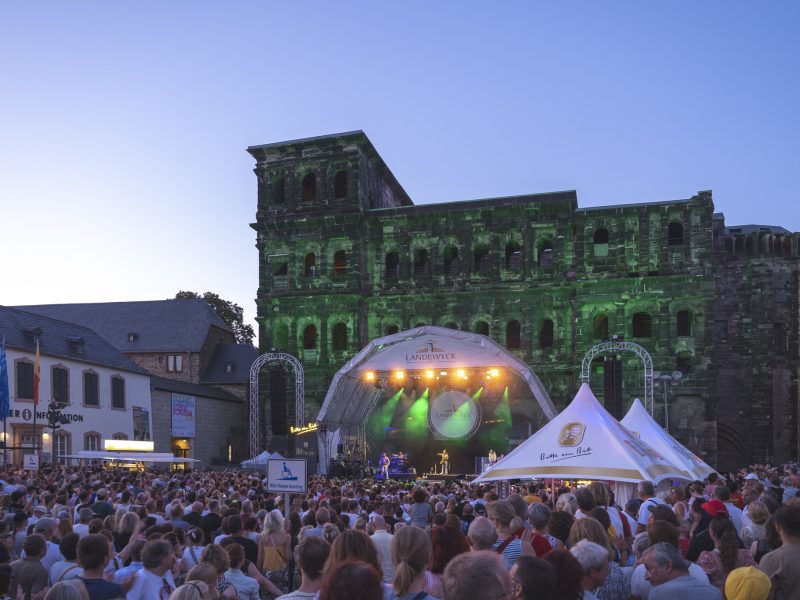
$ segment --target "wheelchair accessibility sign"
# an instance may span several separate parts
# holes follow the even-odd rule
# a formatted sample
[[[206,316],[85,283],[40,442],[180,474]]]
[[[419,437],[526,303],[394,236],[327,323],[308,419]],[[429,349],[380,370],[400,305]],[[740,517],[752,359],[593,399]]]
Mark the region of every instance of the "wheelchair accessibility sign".
[[[303,493],[307,491],[307,463],[306,459],[281,459],[269,459],[267,465],[267,483],[268,491],[274,492]]]

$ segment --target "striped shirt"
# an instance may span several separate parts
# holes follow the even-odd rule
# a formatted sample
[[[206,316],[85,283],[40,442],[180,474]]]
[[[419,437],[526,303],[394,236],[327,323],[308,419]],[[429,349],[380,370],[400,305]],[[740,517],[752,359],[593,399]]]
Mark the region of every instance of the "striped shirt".
[[[522,553],[521,539],[515,538],[502,550],[502,556],[507,569],[510,569]],[[498,540],[493,544],[492,548],[495,552],[506,540]]]

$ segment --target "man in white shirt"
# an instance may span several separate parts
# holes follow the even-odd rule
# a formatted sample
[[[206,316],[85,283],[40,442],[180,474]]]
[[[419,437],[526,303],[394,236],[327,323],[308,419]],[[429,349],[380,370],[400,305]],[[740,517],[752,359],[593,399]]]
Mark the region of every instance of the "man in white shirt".
[[[650,513],[650,508],[662,504],[666,503],[655,496],[655,491],[653,483],[649,481],[640,481],[638,485],[638,495],[643,501],[640,507],[637,522],[637,533],[645,532],[648,520]]]
[[[175,558],[172,546],[165,540],[158,539],[147,542],[142,550],[142,561],[144,568],[138,572],[133,585],[127,594],[127,600],[150,600],[168,598],[176,586],[172,574],[172,569]]]
[[[78,534],[82,538],[89,534],[89,523],[93,517],[93,512],[91,508],[82,508],[79,512],[79,522],[73,526],[73,531]]]
[[[43,536],[46,540],[47,550],[45,555],[41,560],[42,565],[49,571],[52,566],[57,562],[64,560],[58,545],[51,541],[56,531],[56,523],[52,518],[46,517],[38,520],[34,528],[34,532]]]
[[[391,547],[393,536],[386,529],[386,524],[383,516],[378,515],[373,518],[374,534],[370,537],[377,551],[380,565],[383,572],[383,581],[389,584],[393,583],[395,570],[391,554]]]

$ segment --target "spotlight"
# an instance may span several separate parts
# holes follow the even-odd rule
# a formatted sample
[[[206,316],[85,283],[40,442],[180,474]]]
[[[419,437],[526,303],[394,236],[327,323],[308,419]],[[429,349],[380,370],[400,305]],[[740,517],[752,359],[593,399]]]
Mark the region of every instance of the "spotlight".
[[[463,369],[458,369],[456,372],[456,376],[461,379],[465,379],[467,378],[466,371]]]
[[[489,370],[487,374],[492,378],[496,378],[500,376],[500,370],[497,368],[493,368]]]
[[[425,378],[428,379],[433,379],[435,375],[434,371],[432,370],[426,370],[425,373]]]
[[[376,382],[376,373],[373,371],[366,371],[364,376],[366,381],[372,383]]]
[[[405,379],[406,375],[405,371],[401,370],[398,370],[393,373],[394,377],[397,381],[402,381]]]
[[[447,371],[440,371],[440,376],[445,377],[443,376],[447,376]]]

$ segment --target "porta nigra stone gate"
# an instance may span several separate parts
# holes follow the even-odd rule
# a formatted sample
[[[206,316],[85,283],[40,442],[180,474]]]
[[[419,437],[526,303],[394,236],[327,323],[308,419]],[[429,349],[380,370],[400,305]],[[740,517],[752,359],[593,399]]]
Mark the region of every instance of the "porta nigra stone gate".
[[[567,404],[581,384],[581,361],[590,348],[606,339],[628,340],[647,348],[656,371],[684,374],[679,384],[669,388],[669,432],[720,469],[756,462],[791,460],[797,457],[798,427],[800,235],[776,226],[727,226],[715,209],[710,190],[675,201],[580,208],[574,190],[415,206],[362,131],[250,147],[259,187],[256,223],[259,275],[257,310],[261,351],[282,350],[299,358],[305,371],[305,421],[313,421],[334,373],[372,339],[420,325],[435,325],[484,333],[533,367],[559,409]],[[635,397],[644,397],[641,360],[632,353],[599,356],[591,365],[590,386],[601,402],[620,419]],[[288,423],[294,423],[291,377],[273,373],[263,387],[263,445],[281,449],[288,444]],[[656,382],[654,415],[663,416],[663,390]]]

